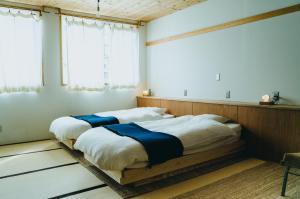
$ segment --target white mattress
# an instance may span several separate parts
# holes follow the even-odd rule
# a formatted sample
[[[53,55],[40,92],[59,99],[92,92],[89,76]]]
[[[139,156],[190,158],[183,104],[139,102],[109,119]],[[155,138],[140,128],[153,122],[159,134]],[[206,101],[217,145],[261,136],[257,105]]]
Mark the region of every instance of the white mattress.
[[[112,116],[116,117],[119,121],[121,123],[135,122],[146,121],[158,120],[166,118],[170,118],[174,115],[165,114],[166,109],[162,108],[152,107],[144,107],[142,108],[136,108],[124,110],[112,111],[95,113],[95,115],[102,116]],[[58,140],[62,141],[70,139],[76,139],[83,133],[88,130],[92,128],[90,124],[82,120],[79,120],[69,116],[61,117],[55,120],[51,123],[49,131],[54,134]]]
[[[238,141],[240,138],[241,125],[237,124],[228,124],[226,125],[219,122],[195,116],[183,116],[181,117],[156,121],[138,122],[137,124],[149,130],[161,132],[173,135],[180,139],[184,147],[184,155],[208,150]],[[102,127],[98,127],[89,130],[80,136],[77,140],[74,147],[84,153],[100,168],[106,170],[122,170],[126,168],[134,168],[145,167],[148,161],[148,157],[146,152],[141,144],[133,139],[126,137],[119,136]]]

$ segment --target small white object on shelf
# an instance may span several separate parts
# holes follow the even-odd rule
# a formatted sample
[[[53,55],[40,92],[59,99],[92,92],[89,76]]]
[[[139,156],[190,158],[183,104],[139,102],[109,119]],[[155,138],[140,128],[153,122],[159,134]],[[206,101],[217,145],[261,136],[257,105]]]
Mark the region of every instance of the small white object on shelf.
[[[270,102],[271,100],[270,101],[270,96],[268,95],[263,95],[262,98],[262,102]]]
[[[143,96],[151,96],[151,89],[147,89],[149,90],[144,90],[142,93]]]
[[[265,94],[267,95],[263,95],[261,101],[258,103],[261,105],[274,105],[274,103],[271,99],[269,95]]]

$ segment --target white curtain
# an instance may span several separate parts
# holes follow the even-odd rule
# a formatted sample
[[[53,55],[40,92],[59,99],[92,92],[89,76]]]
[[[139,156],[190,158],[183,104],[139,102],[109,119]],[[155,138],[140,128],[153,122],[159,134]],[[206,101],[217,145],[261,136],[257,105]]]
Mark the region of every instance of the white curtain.
[[[63,61],[63,82],[68,88],[78,90],[98,90],[103,89],[107,85],[112,88],[125,88],[137,86],[139,76],[138,31],[135,26],[103,22],[100,21],[67,16],[62,16],[62,39]]]
[[[0,93],[5,92],[13,92],[36,91],[42,87],[42,44],[40,19],[38,13],[5,8],[0,8]]]
[[[63,81],[69,88],[77,90],[98,90],[104,88],[104,23],[92,20],[88,20],[74,17],[62,16],[62,24],[63,58]]]
[[[108,69],[109,71],[109,85],[114,88],[116,87],[118,88],[135,87],[139,80],[139,44],[138,46],[139,37],[137,28],[127,25],[114,24],[110,26],[110,33],[109,31],[110,38],[110,49]]]

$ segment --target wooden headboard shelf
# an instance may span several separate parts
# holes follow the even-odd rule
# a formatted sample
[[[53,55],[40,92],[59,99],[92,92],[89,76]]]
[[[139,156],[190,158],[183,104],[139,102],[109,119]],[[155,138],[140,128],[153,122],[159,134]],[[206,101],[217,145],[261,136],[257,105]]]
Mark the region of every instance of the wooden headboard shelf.
[[[264,108],[275,109],[294,110],[299,110],[300,112],[300,105],[259,105],[259,103],[240,102],[238,101],[231,101],[211,100],[193,99],[183,98],[185,99],[179,98],[169,98],[153,97],[148,97],[138,96],[137,98],[139,103],[139,101],[143,103],[152,101],[152,103],[160,103],[161,100],[165,100],[181,102],[192,102],[197,103],[212,104],[231,105],[238,106],[253,107]]]
[[[153,97],[137,97],[137,103],[139,107],[151,107],[149,106],[163,107],[168,109],[169,113],[177,116],[186,115],[195,115],[208,113],[225,116],[243,125],[243,135],[248,143],[248,148],[256,157],[268,160],[279,161],[285,152],[300,152],[300,106],[282,105],[270,105],[268,106],[251,103],[236,102],[186,99],[165,98]]]

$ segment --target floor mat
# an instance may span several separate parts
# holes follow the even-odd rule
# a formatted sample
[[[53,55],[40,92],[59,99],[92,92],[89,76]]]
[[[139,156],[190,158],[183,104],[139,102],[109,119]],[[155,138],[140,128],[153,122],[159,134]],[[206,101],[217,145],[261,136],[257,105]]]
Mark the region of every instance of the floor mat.
[[[226,178],[211,184],[189,192],[178,196],[173,198],[174,199],[230,199],[279,199],[283,198],[288,199],[300,199],[300,178],[296,176],[290,175],[289,177],[286,195],[287,197],[280,197],[283,173],[284,168],[278,164],[269,162],[268,162],[261,165],[251,169],[244,171],[240,173]]]

